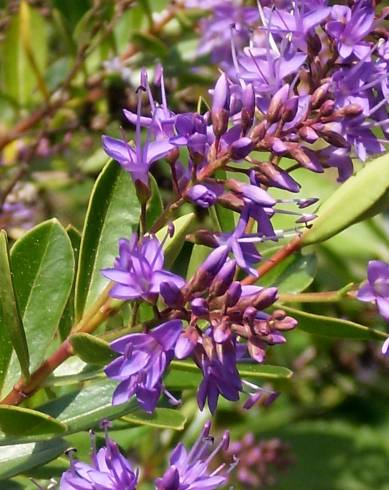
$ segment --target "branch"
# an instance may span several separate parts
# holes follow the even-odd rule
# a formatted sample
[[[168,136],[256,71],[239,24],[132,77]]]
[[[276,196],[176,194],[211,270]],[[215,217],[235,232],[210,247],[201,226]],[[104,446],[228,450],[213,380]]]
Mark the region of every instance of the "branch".
[[[288,243],[282,248],[275,253],[270,259],[262,263],[257,269],[260,278],[280,263],[295,252],[301,248],[301,236],[296,236],[293,240]],[[252,284],[256,282],[258,278],[254,276],[249,276],[242,280],[242,285],[248,285]]]

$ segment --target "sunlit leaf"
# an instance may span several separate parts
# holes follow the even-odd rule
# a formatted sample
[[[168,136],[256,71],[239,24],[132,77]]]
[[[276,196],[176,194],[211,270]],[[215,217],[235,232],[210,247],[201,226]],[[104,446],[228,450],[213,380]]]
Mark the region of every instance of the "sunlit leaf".
[[[344,183],[322,204],[317,213],[317,218],[312,222],[312,226],[303,234],[302,245],[307,245],[323,241],[335,235],[346,228],[362,219],[368,214],[374,214],[380,211],[387,203],[386,193],[389,187],[389,178],[388,157],[386,154],[368,163],[355,175],[351,177]],[[372,209],[373,213],[369,213]]]
[[[97,180],[91,195],[83,231],[76,285],[76,295],[75,299],[77,316],[81,317],[83,312],[92,305],[109,281],[101,275],[101,269],[112,266],[118,251],[118,240],[122,237],[129,237],[138,223],[140,210],[139,204],[131,178],[116,162],[110,161],[104,168]]]

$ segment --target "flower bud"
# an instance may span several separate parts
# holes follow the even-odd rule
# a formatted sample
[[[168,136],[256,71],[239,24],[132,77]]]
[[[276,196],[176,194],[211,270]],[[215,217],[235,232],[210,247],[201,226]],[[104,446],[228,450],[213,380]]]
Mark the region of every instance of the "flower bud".
[[[230,286],[233,280],[236,270],[236,260],[230,260],[226,262],[216,276],[211,285],[210,290],[210,294],[217,297],[223,295],[227,290]]]
[[[259,124],[255,125],[251,132],[250,131],[250,136],[252,140],[254,145],[256,145],[265,137],[268,126],[268,121],[264,120],[259,123]]]
[[[282,113],[282,117],[283,121],[288,122],[292,121],[296,115],[298,109],[299,97],[295,96],[290,98],[285,102]]]
[[[299,133],[300,137],[309,143],[313,143],[318,140],[319,136],[316,132],[315,130],[308,126],[303,126],[303,127],[299,129]]]
[[[321,106],[326,99],[329,91],[330,85],[329,83],[325,83],[319,87],[313,92],[311,100],[312,106],[315,109]]]
[[[335,102],[332,100],[326,100],[321,106],[319,112],[321,116],[327,117],[333,114],[335,107]]]
[[[192,187],[186,192],[185,197],[190,200],[194,203],[203,208],[207,208],[215,204],[217,200],[217,196],[215,192],[214,192],[206,186],[202,184],[197,184]]]
[[[198,297],[200,298],[194,298],[191,302],[191,306],[192,314],[196,316],[196,317],[200,317],[207,318],[209,314],[209,307],[207,301],[203,298]]]
[[[242,98],[242,102],[241,119],[242,129],[244,133],[252,126],[254,118],[255,110],[255,95],[254,90],[252,84],[248,84],[243,91]]]
[[[258,312],[256,308],[252,306],[250,306],[246,308],[243,313],[243,318],[244,322],[246,322],[250,325],[252,325],[256,317],[257,313]]]
[[[259,173],[265,176],[266,180],[265,185],[275,187],[293,192],[299,192],[300,186],[287,172],[281,169],[276,167],[270,163],[266,163],[259,166]],[[261,178],[259,175],[259,181]],[[258,173],[256,171],[256,176]]]
[[[236,192],[241,194],[244,197],[251,200],[256,203],[263,206],[273,206],[276,202],[266,191],[254,185],[246,184],[241,183],[232,179],[228,179],[225,183],[229,188]]]
[[[222,245],[212,251],[203,264],[201,264],[198,270],[190,283],[191,291],[205,290],[211,283],[215,276],[220,270],[226,261],[228,256],[229,249],[226,245]]]
[[[212,124],[215,135],[218,137],[222,136],[228,129],[229,111],[230,96],[230,92],[227,78],[225,74],[222,74],[216,83],[213,94],[213,98],[211,114]]]
[[[226,298],[226,303],[227,307],[231,307],[235,305],[239,300],[241,296],[242,292],[242,287],[240,282],[236,281],[234,281],[228,289],[227,291]]]
[[[330,144],[336,147],[341,148],[349,148],[350,145],[346,139],[339,133],[331,129],[328,126],[324,125],[322,129],[319,132],[320,136],[326,141]]]
[[[253,148],[253,144],[251,139],[248,137],[242,137],[235,141],[231,144],[230,149],[231,156],[233,160],[239,160],[243,159],[251,152]]]
[[[259,310],[265,309],[276,301],[278,297],[278,289],[275,287],[272,287],[268,288],[264,288],[256,295],[254,301],[253,299],[252,305]]]
[[[285,84],[278,90],[272,98],[267,111],[266,118],[270,124],[276,122],[280,119],[282,110],[284,104],[287,99],[289,91],[289,84]]]

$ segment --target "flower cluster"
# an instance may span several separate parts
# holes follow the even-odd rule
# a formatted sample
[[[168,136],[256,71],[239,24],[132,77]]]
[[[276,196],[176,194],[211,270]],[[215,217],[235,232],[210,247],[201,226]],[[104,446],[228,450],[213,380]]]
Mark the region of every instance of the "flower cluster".
[[[188,282],[177,276],[163,271],[163,256],[158,238],[146,236],[141,243],[136,242],[138,236],[134,235],[129,241],[121,240],[115,268],[103,272],[116,283],[110,292],[113,297],[130,300],[143,299],[153,303],[155,307],[163,301],[165,306],[159,313],[159,321],[166,320],[157,327],[143,333],[130,334],[113,342],[110,346],[119,356],[106,367],[105,374],[120,383],[113,396],[113,404],[123,403],[134,395],[142,407],[149,412],[153,411],[162,393],[166,394],[171,401],[176,402],[163,385],[163,377],[172,360],[191,358],[202,372],[203,378],[198,390],[198,403],[201,410],[207,401],[211,412],[215,412],[219,395],[231,401],[239,400],[241,392],[246,391],[249,396],[244,406],[249,409],[256,402],[269,404],[276,395],[241,379],[238,369],[238,362],[263,362],[267,347],[285,342],[284,332],[295,327],[296,321],[280,309],[268,314],[263,310],[272,305],[277,297],[277,289],[243,285],[234,279],[237,269],[237,261],[228,257],[229,247],[225,245],[216,248],[208,257]]]
[[[222,451],[226,451],[229,446],[229,434],[225,432],[219,444],[214,447],[213,439],[210,435],[211,423],[206,423],[199,438],[190,451],[187,451],[183,444],[178,444],[171,454],[169,467],[162,477],[156,479],[155,490],[214,490],[223,486],[227,483],[230,472],[234,465],[228,466],[224,463],[214,470],[210,470],[210,466],[217,455]],[[73,457],[70,458],[70,469],[63,473],[60,483],[60,490],[134,490],[138,487],[139,471],[133,469],[132,465],[121,453],[117,444],[109,438],[106,429],[106,437],[105,446],[96,451],[93,433],[92,437],[93,449],[91,459],[91,464],[81,462]]]
[[[176,113],[168,107],[162,66],[156,67],[154,83],[160,88],[160,103],[155,99],[145,69],[141,73],[136,114],[124,109],[124,115],[136,128],[134,142],[103,136],[104,150],[132,176],[142,207],[142,233],[145,229],[144,213],[151,195],[149,176],[152,165],[163,158],[171,170],[173,200],[147,234],[120,241],[118,258],[113,268],[103,272],[114,284],[110,295],[121,300],[146,301],[157,311],[156,328],[115,341],[112,346],[120,356],[106,368],[107,375],[120,382],[113,401],[119,404],[134,395],[147,411],[153,411],[162,392],[174,400],[163,385],[163,377],[172,360],[191,358],[201,371],[203,378],[198,390],[198,403],[201,410],[207,402],[211,412],[215,412],[219,396],[235,402],[244,390],[250,395],[245,405],[247,409],[257,402],[268,403],[276,396],[240,378],[237,361],[263,362],[267,346],[285,342],[284,332],[295,327],[296,321],[281,310],[266,311],[277,299],[277,289],[244,285],[258,275],[255,265],[262,259],[256,245],[266,240],[277,240],[287,232],[274,229],[272,219],[276,213],[286,213],[295,219],[290,231],[294,235],[316,217],[305,209],[318,201],[309,196],[278,200],[273,197],[270,189],[278,188],[293,194],[300,193],[300,184],[292,175],[297,168],[321,174],[327,167],[336,167],[339,181],[344,181],[353,174],[352,158],[356,156],[361,160],[384,150],[388,134],[388,34],[382,24],[385,15],[376,15],[372,0],[358,0],[348,6],[305,0],[291,2],[284,0],[248,8],[229,2],[189,2],[190,6],[209,8],[213,14],[204,21],[203,51],[212,50],[221,73],[211,93],[209,111]],[[211,211],[226,208],[233,214],[235,226],[230,230],[198,229],[193,233],[193,242],[211,247],[209,256],[193,276],[186,281],[164,269],[162,246],[153,234],[166,224],[171,213],[186,201]],[[142,114],[142,92],[146,92],[151,111],[149,115]],[[244,274],[252,276],[248,282],[236,280]]]
[[[242,440],[231,444],[227,452],[239,460],[239,465],[234,475],[234,479],[243,484],[245,489],[251,489],[268,488],[277,481],[277,477],[280,472],[285,472],[293,461],[289,446],[277,438],[268,439],[257,441],[253,433],[247,433]]]

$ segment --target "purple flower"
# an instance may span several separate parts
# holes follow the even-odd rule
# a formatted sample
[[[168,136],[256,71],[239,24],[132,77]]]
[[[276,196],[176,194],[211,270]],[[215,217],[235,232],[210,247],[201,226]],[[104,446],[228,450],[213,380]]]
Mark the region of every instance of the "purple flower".
[[[356,55],[359,59],[364,59],[370,50],[370,46],[362,40],[372,29],[374,21],[374,9],[371,0],[357,0],[352,9],[341,5],[336,5],[332,7],[331,15],[334,20],[326,23],[326,30],[329,34],[337,43],[339,55],[344,59],[348,58],[352,54]]]
[[[142,298],[146,301],[154,302],[159,292],[163,282],[171,283],[180,288],[184,285],[185,281],[180,277],[170,272],[163,269],[164,259],[162,245],[155,236],[148,236],[144,237],[141,243],[137,243],[137,235],[133,234],[130,240],[124,239],[119,240],[119,256],[116,260],[113,268],[105,269],[101,270],[103,275],[116,283],[110,291],[110,295],[114,298],[122,300],[133,300]]]
[[[233,401],[239,400],[242,388],[242,384],[239,373],[236,366],[236,341],[232,338],[228,339],[224,342],[217,345],[211,337],[205,336],[202,340],[202,345],[198,344],[195,349],[194,356],[195,361],[203,373],[203,379],[198,389],[197,398],[200,411],[205,407],[206,400],[211,413],[215,413],[219,396],[221,395],[228,400]]]
[[[223,487],[227,482],[229,470],[225,471],[226,464],[223,464],[213,471],[209,470],[210,464],[216,455],[222,450],[226,450],[229,445],[229,435],[226,431],[221,440],[217,446],[212,449],[212,443],[213,439],[210,435],[211,424],[208,422],[204,427],[199,438],[190,451],[187,451],[182,443],[178,444],[171,454],[170,461],[170,466],[163,476],[156,480],[156,490],[212,490]]]
[[[163,108],[155,108],[154,102],[151,102],[154,110],[153,118],[146,118],[141,116],[141,96],[139,87],[138,92],[138,102],[136,119],[134,119],[135,115],[128,111],[125,111],[125,117],[136,124],[135,149],[125,141],[107,136],[102,136],[103,147],[106,153],[120,164],[124,169],[130,173],[135,183],[138,181],[148,188],[149,186],[149,179],[148,175],[151,165],[168,154],[174,147],[165,136],[165,126],[167,125],[171,128],[168,135],[173,135],[172,130],[174,119],[167,109],[165,98]],[[147,126],[146,142],[142,145],[141,136],[141,127]],[[152,98],[148,84],[146,72],[142,72],[141,78],[143,78],[150,98]],[[150,141],[150,136],[154,133],[158,139],[155,141]]]
[[[389,265],[384,262],[376,260],[373,260],[368,262],[368,268],[367,272],[368,280],[365,284],[361,286],[357,294],[357,298],[362,301],[369,302],[374,301],[381,316],[389,323]]]
[[[231,29],[234,25],[234,31],[233,35],[235,46],[242,47],[247,44],[249,40],[250,27],[254,25],[258,19],[258,10],[255,8],[236,6],[232,1],[218,1],[219,5],[215,6],[211,17],[203,20],[200,24],[200,28],[202,35],[199,45],[198,54],[202,55],[210,53],[213,62],[228,66],[231,64]]]
[[[133,490],[137,489],[138,472],[133,470],[128,460],[121,454],[117,444],[106,436],[106,445],[97,451],[94,449],[92,455],[92,461],[90,465],[79,461],[75,459],[71,459],[71,465],[70,469],[64,472],[60,481],[60,490],[115,490],[119,489],[128,490]]]
[[[125,141],[107,136],[103,136],[102,139],[105,152],[122,166],[124,170],[128,171],[131,175],[134,181],[140,181],[148,187],[149,180],[147,175],[152,164],[167,155],[170,150],[175,147],[167,141],[157,141],[151,142],[147,141],[142,147],[140,143],[137,143],[135,149]]]
[[[120,382],[113,395],[113,404],[117,405],[127,401],[134,395],[146,412],[153,412],[160,396],[162,389],[162,378],[174,355],[174,348],[182,329],[182,322],[178,320],[170,320],[147,333],[139,334],[130,334],[111,343],[111,349],[121,355],[105,368],[105,373],[108,377]]]
[[[306,5],[302,2],[303,6],[299,7],[297,1],[293,8],[293,13],[290,13],[284,10],[274,9],[269,7],[265,7],[264,12],[266,16],[268,24],[267,28],[273,33],[280,34],[282,38],[289,33],[293,33],[293,43],[301,49],[305,49],[306,46],[307,36],[310,31],[323,22],[330,15],[331,8],[318,5],[311,10],[306,9]]]

